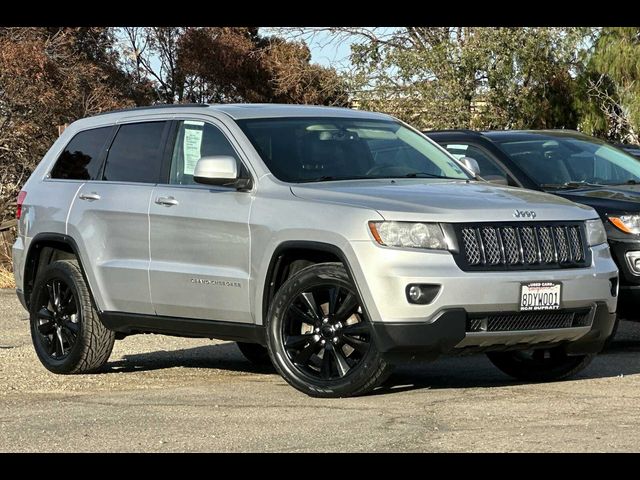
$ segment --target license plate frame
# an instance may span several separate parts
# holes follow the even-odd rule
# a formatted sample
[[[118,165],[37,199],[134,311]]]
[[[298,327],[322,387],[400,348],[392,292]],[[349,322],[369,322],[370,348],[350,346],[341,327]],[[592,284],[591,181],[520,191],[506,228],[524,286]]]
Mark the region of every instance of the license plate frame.
[[[562,283],[555,281],[539,281],[537,282],[523,282],[520,286],[520,311],[526,312],[541,311],[553,311],[561,309],[562,299]]]

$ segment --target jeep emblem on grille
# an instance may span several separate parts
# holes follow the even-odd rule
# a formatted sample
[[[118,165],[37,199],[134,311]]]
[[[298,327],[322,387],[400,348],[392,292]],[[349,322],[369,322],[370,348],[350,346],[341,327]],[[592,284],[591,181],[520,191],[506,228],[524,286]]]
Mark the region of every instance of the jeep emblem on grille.
[[[531,210],[516,210],[518,209],[514,210],[513,217],[516,218],[526,218],[535,219],[536,215],[535,211]]]

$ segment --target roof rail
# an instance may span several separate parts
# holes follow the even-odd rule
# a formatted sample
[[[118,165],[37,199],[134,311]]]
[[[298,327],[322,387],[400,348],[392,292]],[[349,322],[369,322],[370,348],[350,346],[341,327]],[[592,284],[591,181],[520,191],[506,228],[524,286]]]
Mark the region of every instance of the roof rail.
[[[142,106],[127,108],[112,110],[99,113],[89,116],[93,117],[115,113],[129,112],[146,110],[150,110],[168,108],[175,108],[198,107],[207,107],[211,105],[207,103],[183,103],[181,104],[158,104],[147,106]]]

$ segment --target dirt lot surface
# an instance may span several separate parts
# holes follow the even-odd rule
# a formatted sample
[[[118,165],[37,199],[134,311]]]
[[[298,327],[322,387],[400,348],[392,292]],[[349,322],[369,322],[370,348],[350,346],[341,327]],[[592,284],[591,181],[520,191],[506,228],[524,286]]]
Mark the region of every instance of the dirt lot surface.
[[[47,372],[40,364],[31,346],[27,316],[12,291],[0,291],[0,451],[156,451],[328,451],[343,452],[366,451],[640,451],[640,325],[623,321],[616,342],[581,374],[570,381],[545,384],[517,384],[497,370],[482,355],[459,358],[446,358],[433,363],[399,368],[386,387],[366,397],[333,400],[313,399],[294,390],[272,370],[258,370],[246,362],[233,343],[147,335],[133,336],[117,343],[105,373],[80,376],[58,376]]]

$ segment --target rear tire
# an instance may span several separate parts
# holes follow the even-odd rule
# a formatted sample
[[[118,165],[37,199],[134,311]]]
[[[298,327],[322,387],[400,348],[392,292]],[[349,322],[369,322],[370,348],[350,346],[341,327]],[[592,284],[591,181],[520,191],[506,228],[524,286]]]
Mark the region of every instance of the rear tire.
[[[261,345],[253,343],[237,342],[237,346],[245,358],[253,364],[257,366],[268,366],[272,365],[267,348]]]
[[[383,382],[391,372],[391,366],[384,361],[378,352],[373,341],[371,325],[354,285],[341,263],[323,263],[309,266],[299,271],[288,279],[276,293],[268,313],[267,338],[269,353],[276,369],[290,385],[308,395],[316,397],[345,397],[365,394]]]
[[[590,364],[595,354],[571,356],[567,355],[561,347],[549,349],[543,349],[522,351],[500,352],[492,352],[487,354],[490,361],[499,369],[506,374],[520,380],[542,382],[557,381],[571,376],[581,371]]]
[[[39,272],[34,285],[30,303],[30,321],[32,341],[39,359],[48,370],[60,374],[85,373],[96,371],[105,364],[111,353],[115,339],[115,333],[105,328],[99,318],[86,283],[76,260],[61,260],[52,263]]]

